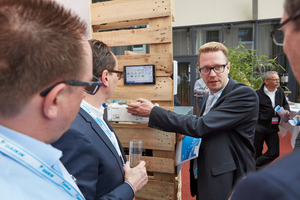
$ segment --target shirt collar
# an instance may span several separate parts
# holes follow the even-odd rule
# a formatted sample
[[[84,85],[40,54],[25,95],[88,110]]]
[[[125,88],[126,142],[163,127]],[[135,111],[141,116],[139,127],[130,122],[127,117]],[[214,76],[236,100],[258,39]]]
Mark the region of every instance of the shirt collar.
[[[93,110],[97,115],[99,117],[102,119],[103,119],[104,111],[105,107],[104,109],[103,105],[100,106],[100,108],[97,108],[93,106],[87,102],[83,100],[89,108]]]
[[[277,89],[276,87],[274,91],[269,91],[265,85],[264,87],[264,92],[267,94],[272,94],[276,92],[277,90]]]
[[[44,162],[50,166],[51,166],[60,159],[62,155],[61,151],[53,147],[49,144],[47,144],[36,139],[21,133],[8,128],[4,126],[0,125],[0,134],[4,135],[7,138],[11,140],[21,146],[25,149],[29,151]]]

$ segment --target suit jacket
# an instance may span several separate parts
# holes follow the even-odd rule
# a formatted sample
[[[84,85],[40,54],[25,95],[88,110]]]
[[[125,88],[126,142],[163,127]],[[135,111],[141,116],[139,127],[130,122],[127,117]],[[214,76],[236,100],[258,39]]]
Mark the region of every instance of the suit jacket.
[[[200,116],[203,114],[208,96],[208,92],[203,98],[203,102],[199,117],[187,115],[180,115],[175,113],[158,107],[154,107],[151,112],[148,126],[170,132],[174,132],[198,138],[202,138],[197,161],[198,168],[197,191],[197,195],[199,199],[228,199],[232,188],[236,181],[243,177],[249,172],[255,170],[255,159],[254,161],[255,150],[253,145],[254,135],[254,130],[257,123],[258,115],[258,98],[255,92],[249,87],[243,84],[238,83],[230,78],[228,83],[224,89],[221,95],[209,112],[204,116]],[[227,173],[233,173],[232,177],[225,178],[226,183],[232,179],[232,184],[228,186],[223,184],[219,176]]]
[[[290,154],[271,164],[265,168],[255,173],[250,174],[238,184],[230,200],[267,200],[271,199],[282,200],[296,200],[300,199],[300,192],[299,188],[300,182],[300,151],[298,150]]]
[[[124,172],[122,160],[110,140],[90,115],[80,108],[79,112],[69,128],[69,129],[59,140],[52,144],[55,147],[63,151],[63,156],[61,160],[69,172],[77,179],[77,183],[80,189],[87,200],[109,199],[132,200],[134,197],[133,193],[130,187],[127,183],[124,183]],[[116,135],[124,161],[126,162],[126,158],[121,144]],[[113,131],[109,124],[107,123],[111,131]]]
[[[274,112],[274,107],[273,109],[272,103],[269,97],[264,91],[264,84],[263,84],[260,89],[256,90],[256,92],[259,98],[259,117],[257,126],[256,131],[260,132],[264,132],[265,129],[274,129],[275,131],[279,131],[278,125],[279,123],[280,118],[277,113]],[[284,91],[279,87],[275,93],[275,107],[278,105],[282,107],[286,110],[290,110],[289,105],[285,97]],[[272,117],[278,117],[278,124],[276,124],[272,125],[271,123],[272,121]]]

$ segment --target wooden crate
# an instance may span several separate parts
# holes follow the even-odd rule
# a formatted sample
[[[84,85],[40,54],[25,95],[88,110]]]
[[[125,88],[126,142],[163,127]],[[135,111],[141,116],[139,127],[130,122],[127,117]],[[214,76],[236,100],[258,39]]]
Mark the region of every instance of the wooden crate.
[[[174,110],[173,93],[173,82],[170,77],[173,71],[172,38],[172,20],[174,19],[172,12],[173,0],[115,0],[91,4],[91,12],[92,38],[100,40],[112,47],[149,44],[149,54],[138,54],[130,52],[124,52],[124,55],[117,55],[119,70],[123,70],[123,65],[134,65],[155,64],[157,80],[156,85],[138,86],[125,86],[123,79],[119,80],[114,93],[111,99],[133,101],[140,97],[148,99],[154,103],[158,103],[160,106],[170,110]],[[175,177],[175,169],[174,165],[176,133],[169,133],[147,127],[147,124],[137,124],[111,123],[114,130],[120,139],[123,147],[127,149],[130,140],[135,139],[143,140],[143,149],[148,149],[152,151],[152,156],[144,156],[143,158],[146,162],[147,171],[149,175],[149,182],[143,189],[136,194],[136,200],[143,199],[159,199],[172,200],[177,199],[177,194],[178,186]],[[135,29],[128,29],[129,27],[147,25],[147,28]]]

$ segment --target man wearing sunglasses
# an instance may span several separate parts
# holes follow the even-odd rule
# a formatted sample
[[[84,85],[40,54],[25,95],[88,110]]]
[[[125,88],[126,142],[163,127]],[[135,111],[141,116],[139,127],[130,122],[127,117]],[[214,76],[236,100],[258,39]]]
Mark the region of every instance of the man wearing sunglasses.
[[[0,0],[0,7],[0,106],[0,181],[1,199],[41,199],[45,200],[62,199],[84,199],[75,182],[59,160],[63,153],[49,144],[57,140],[66,131],[78,112],[80,104],[85,95],[84,88],[93,93],[88,87],[96,84],[91,82],[92,76],[92,55],[90,47],[85,37],[87,33],[87,26],[78,16],[53,1],[43,0],[20,0],[16,1],[6,0]]]
[[[298,149],[289,155],[271,164],[264,169],[256,173],[249,175],[239,183],[232,196],[231,200],[241,200],[239,199],[248,200],[264,200],[268,199],[285,200],[293,200],[300,199],[300,192],[299,188],[300,182],[300,151]],[[285,0],[284,5],[284,13],[280,23],[271,33],[275,44],[283,46],[283,48],[290,62],[293,73],[296,78],[298,83],[300,83],[300,53],[299,49],[300,45],[300,0]],[[281,34],[277,34],[278,31],[284,32],[284,37],[276,37]]]
[[[144,99],[138,99],[138,103],[129,105],[127,111],[137,116],[149,117],[149,121],[148,126],[165,131],[178,133],[198,138],[202,138],[198,157],[196,161],[191,162],[191,192],[193,196],[196,194],[198,200],[204,199],[215,200],[227,200],[231,193],[234,185],[249,172],[255,170],[254,149],[253,145],[254,135],[254,131],[258,117],[258,98],[255,92],[248,86],[236,82],[228,77],[230,66],[227,55],[228,49],[221,43],[215,42],[211,42],[201,46],[198,52],[199,72],[210,91],[204,95],[200,115],[196,117],[188,115],[180,115],[155,106],[150,102]]]
[[[93,73],[95,78],[100,80],[103,84],[95,95],[87,94],[81,105],[78,115],[72,123],[68,131],[56,142],[51,145],[63,151],[63,156],[61,160],[71,174],[75,176],[78,186],[87,200],[102,199],[109,199],[132,200],[136,192],[142,188],[147,183],[148,179],[144,160],[136,168],[130,168],[129,163],[126,159],[122,146],[117,136],[107,121],[103,118],[104,108],[102,104],[111,97],[118,82],[122,76],[123,71],[118,71],[118,64],[116,58],[107,45],[100,41],[96,40],[89,40],[93,54]]]

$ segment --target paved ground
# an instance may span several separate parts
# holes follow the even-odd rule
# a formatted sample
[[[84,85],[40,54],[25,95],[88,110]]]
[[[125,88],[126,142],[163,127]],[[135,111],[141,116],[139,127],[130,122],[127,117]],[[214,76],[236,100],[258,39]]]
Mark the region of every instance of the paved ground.
[[[189,179],[189,163],[184,163],[181,173],[182,177],[182,192],[181,190],[182,196],[182,200],[194,200],[197,198],[193,197],[192,196],[191,198],[189,184],[190,186]],[[289,132],[285,137],[281,137],[279,134],[280,140],[280,154],[279,158],[285,155],[290,153],[293,150],[291,145],[290,142],[291,138],[291,134]]]

